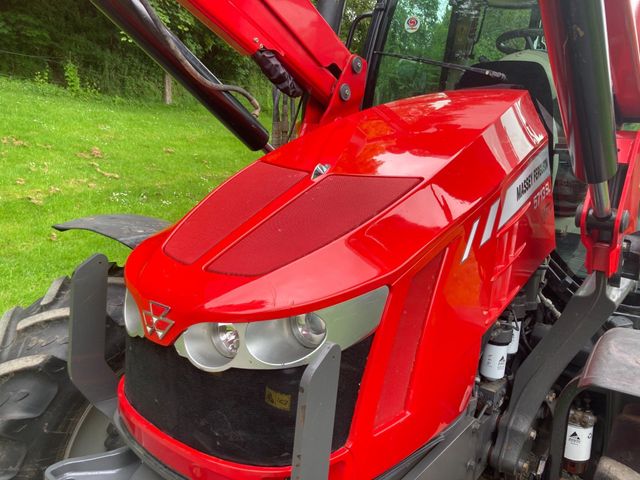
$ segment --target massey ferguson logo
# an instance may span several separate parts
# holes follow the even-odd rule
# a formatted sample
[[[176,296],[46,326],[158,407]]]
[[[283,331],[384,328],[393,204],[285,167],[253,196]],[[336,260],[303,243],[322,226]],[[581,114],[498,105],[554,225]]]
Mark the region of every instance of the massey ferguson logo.
[[[143,312],[144,323],[146,331],[149,336],[157,335],[158,339],[162,339],[174,324],[175,322],[166,317],[170,310],[170,307],[161,304],[156,302],[150,301],[149,304],[149,310]]]

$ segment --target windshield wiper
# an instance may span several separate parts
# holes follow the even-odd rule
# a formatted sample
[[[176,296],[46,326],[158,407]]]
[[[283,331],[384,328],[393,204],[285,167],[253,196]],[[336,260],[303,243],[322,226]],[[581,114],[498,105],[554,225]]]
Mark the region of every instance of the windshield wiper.
[[[503,73],[492,70],[440,61],[423,57],[380,51],[375,51],[374,54],[409,60],[421,63],[437,66],[444,68],[464,71],[468,71],[479,74],[484,75],[497,80],[503,81],[507,81],[507,76]]]

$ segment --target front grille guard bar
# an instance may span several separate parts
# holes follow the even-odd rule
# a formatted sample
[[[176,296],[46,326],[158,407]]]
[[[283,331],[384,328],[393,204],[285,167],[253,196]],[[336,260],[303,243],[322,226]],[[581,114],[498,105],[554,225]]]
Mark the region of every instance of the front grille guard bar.
[[[97,480],[134,480],[179,479],[184,478],[169,469],[142,449],[122,424],[117,409],[117,389],[118,379],[105,360],[105,336],[107,279],[109,262],[103,254],[95,254],[80,265],[73,274],[71,284],[71,306],[68,360],[69,375],[76,388],[100,411],[114,422],[128,446],[109,452],[78,458],[67,459],[50,466],[45,473],[46,480],[67,480],[89,475]],[[322,346],[318,355],[306,368],[300,381],[293,451],[291,480],[326,480],[328,476],[340,369],[341,349],[337,344],[327,342]]]

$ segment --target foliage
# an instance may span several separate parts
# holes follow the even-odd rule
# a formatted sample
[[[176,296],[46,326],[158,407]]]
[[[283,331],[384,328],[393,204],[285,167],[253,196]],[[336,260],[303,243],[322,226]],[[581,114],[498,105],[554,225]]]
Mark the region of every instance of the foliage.
[[[496,47],[496,39],[503,33],[509,30],[528,28],[531,12],[528,10],[507,10],[506,9],[488,9],[484,18],[482,26],[482,32],[474,49],[474,56],[478,61],[485,60],[497,60],[504,56]],[[524,48],[524,42],[511,41],[510,45],[518,46],[520,48]]]
[[[33,79],[35,83],[39,84],[40,85],[48,84],[50,81],[50,73],[48,68],[41,71],[37,71],[35,74]]]
[[[51,225],[83,216],[112,213],[133,213],[175,220],[183,215],[220,182],[255,158],[257,154],[249,152],[207,112],[197,105],[165,106],[159,103],[127,102],[111,97],[96,96],[89,102],[60,87],[0,78],[0,169],[3,173],[0,179],[0,313],[16,304],[29,304],[54,277],[70,274],[75,266],[96,251],[104,252],[110,259],[122,263],[129,251],[115,242],[84,232],[55,233]]]
[[[365,13],[371,12],[376,4],[376,0],[347,0],[345,10],[341,24],[340,35],[345,42],[352,24],[358,15]],[[363,50],[367,31],[370,24],[370,20],[363,20],[360,24],[355,32],[354,38],[351,47],[351,51],[361,53]]]
[[[50,72],[46,77],[41,73],[38,77],[41,82],[45,78],[58,85],[69,85],[69,75],[73,75],[71,88],[86,92],[97,90],[106,94],[137,98],[161,98],[163,83],[163,74],[160,68],[130,41],[121,41],[127,38],[101,13],[87,0],[59,0],[52,2],[45,0],[3,0],[0,4],[0,73],[23,78],[33,79],[38,72]],[[205,64],[215,65],[214,71],[220,72],[223,79],[231,82],[250,83],[255,75],[251,60],[235,53],[174,0],[152,0],[161,17],[189,48],[202,57]],[[175,92],[177,97],[186,96],[185,92],[179,89]],[[78,72],[73,72],[72,63]]]
[[[75,94],[79,94],[81,91],[80,80],[77,67],[72,61],[68,60],[63,66],[64,74],[65,79],[67,88],[71,93]]]
[[[446,42],[450,13],[448,0],[424,0],[420,3],[407,0],[399,0],[389,30],[384,50],[386,52],[442,60]],[[383,57],[379,69],[379,82],[376,91],[376,103],[382,103],[393,99],[408,97],[437,90],[439,86],[440,68],[409,60],[390,57]],[[411,32],[407,31],[405,24],[411,18],[415,18],[419,22],[416,30]]]
[[[448,54],[448,58],[444,58],[452,12],[450,0],[424,0],[417,2],[410,0],[399,0],[389,30],[384,50],[386,52],[413,56],[465,65],[502,58],[505,54],[496,49],[496,39],[504,32],[528,27],[531,14],[531,9],[509,9],[489,7],[481,0],[469,0],[457,2],[456,7],[458,15],[457,34]],[[454,70],[449,70],[446,75],[442,75],[443,68],[407,59],[388,57],[381,58],[375,102],[381,103],[393,100],[441,90],[446,81],[447,88],[453,88],[460,74]],[[414,31],[410,32],[404,27],[409,18],[416,18],[420,26]],[[523,48],[525,43],[516,41],[513,46]],[[480,31],[471,34],[476,28]]]

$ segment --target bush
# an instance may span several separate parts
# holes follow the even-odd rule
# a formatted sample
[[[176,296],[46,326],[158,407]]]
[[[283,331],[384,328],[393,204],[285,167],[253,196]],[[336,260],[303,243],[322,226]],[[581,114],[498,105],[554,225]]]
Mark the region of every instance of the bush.
[[[63,68],[64,70],[64,77],[66,82],[66,86],[69,91],[74,94],[78,94],[82,91],[79,77],[78,68],[73,62],[69,60],[65,64]]]
[[[50,83],[50,73],[48,68],[42,71],[37,71],[34,76],[34,82],[41,85]]]

